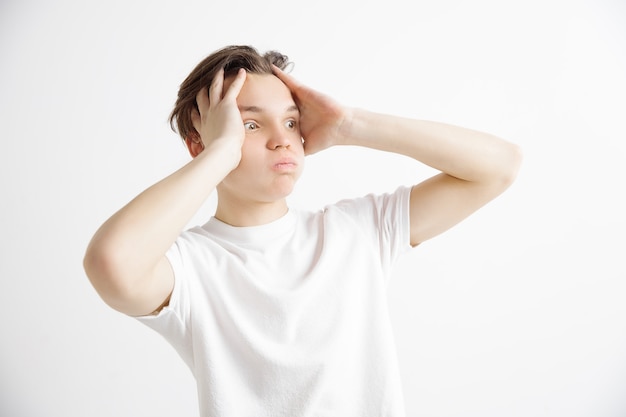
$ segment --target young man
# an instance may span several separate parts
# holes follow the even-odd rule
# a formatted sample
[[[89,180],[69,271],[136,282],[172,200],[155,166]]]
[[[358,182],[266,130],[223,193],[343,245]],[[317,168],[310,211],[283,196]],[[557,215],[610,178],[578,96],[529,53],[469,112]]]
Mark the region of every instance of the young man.
[[[121,312],[135,317],[162,334],[174,346],[197,379],[201,416],[360,416],[404,416],[402,393],[385,293],[387,279],[395,260],[405,251],[445,231],[503,192],[513,182],[521,160],[519,148],[491,135],[439,123],[401,118],[342,106],[330,98],[307,87],[283,72],[288,59],[275,51],[262,55],[249,46],[233,46],[220,49],[202,61],[182,84],[170,121],[176,125],[193,159],[181,169],[144,191],[109,219],[95,234],[83,260],[87,275],[104,301]],[[337,145],[356,145],[403,154],[442,172],[412,187],[399,187],[391,193],[341,201],[314,213],[289,209],[286,201],[303,169],[305,156]],[[219,194],[215,215],[205,225],[182,231],[189,220],[214,190]]]

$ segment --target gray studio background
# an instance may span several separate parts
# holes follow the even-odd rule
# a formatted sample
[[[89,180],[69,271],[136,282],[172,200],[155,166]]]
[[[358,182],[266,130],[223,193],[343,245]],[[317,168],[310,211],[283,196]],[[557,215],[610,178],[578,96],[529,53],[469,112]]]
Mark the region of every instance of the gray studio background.
[[[166,122],[179,85],[195,64],[214,49],[239,42],[286,53],[295,63],[293,76],[347,104],[383,112],[453,123],[493,133],[521,145],[526,157],[518,180],[504,195],[451,231],[417,249],[398,265],[389,293],[409,417],[623,417],[626,413],[626,273],[624,262],[626,151],[626,5],[621,0],[580,1],[367,1],[158,1],[0,0],[0,364],[0,415],[10,417],[197,416],[195,385],[189,371],[168,344],[145,326],[106,307],[91,287],[82,269],[82,256],[90,237],[105,219],[142,190],[187,162],[189,156]],[[355,148],[332,149],[308,158],[304,176],[290,200],[293,206],[317,208],[341,198],[386,191],[427,178],[433,172],[406,158]],[[210,199],[191,223],[201,223],[211,215],[214,201]]]

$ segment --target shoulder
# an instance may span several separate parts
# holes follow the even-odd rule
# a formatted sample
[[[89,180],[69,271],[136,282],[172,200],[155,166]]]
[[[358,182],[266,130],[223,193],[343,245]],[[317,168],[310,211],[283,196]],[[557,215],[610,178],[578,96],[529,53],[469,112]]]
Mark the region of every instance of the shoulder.
[[[371,193],[355,198],[349,198],[340,200],[335,203],[325,206],[324,213],[334,213],[370,215],[380,216],[396,209],[408,208],[411,191],[411,187],[402,185],[390,192],[380,193]]]

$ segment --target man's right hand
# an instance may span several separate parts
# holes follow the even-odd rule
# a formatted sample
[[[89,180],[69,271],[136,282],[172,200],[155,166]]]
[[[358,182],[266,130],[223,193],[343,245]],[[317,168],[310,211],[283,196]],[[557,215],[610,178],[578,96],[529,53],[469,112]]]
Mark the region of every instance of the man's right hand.
[[[199,134],[200,138],[195,138],[191,141],[199,140],[203,150],[208,149],[215,149],[214,147],[225,147],[231,151],[226,154],[232,156],[232,170],[238,165],[241,158],[241,149],[245,136],[245,132],[240,112],[236,100],[246,80],[246,73],[245,69],[240,69],[236,76],[224,78],[224,70],[220,69],[212,81],[208,93],[206,86],[197,93],[196,100],[199,111],[192,112],[192,122],[195,129]]]

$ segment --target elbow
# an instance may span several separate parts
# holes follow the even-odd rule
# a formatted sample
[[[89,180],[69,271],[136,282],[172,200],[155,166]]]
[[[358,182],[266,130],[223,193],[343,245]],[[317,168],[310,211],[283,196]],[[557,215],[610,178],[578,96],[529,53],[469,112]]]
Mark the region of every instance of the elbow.
[[[503,179],[507,187],[511,185],[516,179],[522,164],[523,158],[523,152],[521,148],[517,145],[510,143],[505,157],[506,163],[506,167],[504,170]]]
[[[96,242],[92,242],[88,247],[83,258],[83,268],[90,282],[98,294],[106,304],[114,308],[118,303],[130,290],[128,281],[123,279],[121,264],[117,251],[105,244]]]
[[[104,271],[107,264],[106,258],[101,249],[95,246],[92,241],[88,247],[83,258],[83,268],[90,282],[97,291],[101,285],[104,280],[105,275]]]
[[[496,170],[490,175],[492,182],[497,183],[502,192],[513,184],[517,177],[523,160],[523,153],[521,148],[515,144],[507,143],[500,152],[496,159],[498,162]]]

